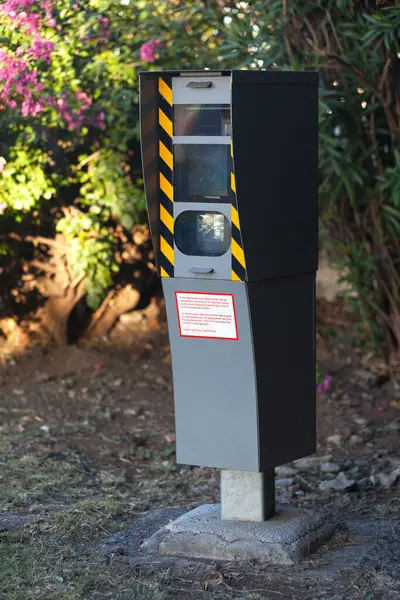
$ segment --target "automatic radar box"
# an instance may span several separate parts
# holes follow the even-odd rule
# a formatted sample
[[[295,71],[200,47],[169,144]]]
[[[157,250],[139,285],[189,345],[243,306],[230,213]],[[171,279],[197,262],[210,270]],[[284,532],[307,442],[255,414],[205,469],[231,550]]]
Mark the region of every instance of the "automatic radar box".
[[[318,74],[313,72],[184,71],[180,72],[145,72],[140,74],[141,134],[143,167],[149,219],[158,269],[165,296],[172,354],[178,463],[260,472],[316,451],[315,427],[315,278],[317,267],[318,228],[317,103]]]

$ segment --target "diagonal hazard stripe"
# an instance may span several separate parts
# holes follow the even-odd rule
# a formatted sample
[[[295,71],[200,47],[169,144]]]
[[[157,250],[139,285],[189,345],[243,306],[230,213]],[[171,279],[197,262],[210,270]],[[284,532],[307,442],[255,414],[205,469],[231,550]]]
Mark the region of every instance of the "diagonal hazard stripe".
[[[232,268],[231,273],[231,279],[235,281],[241,281],[240,277],[236,274],[234,270]]]
[[[172,171],[173,169],[173,155],[163,143],[160,139],[159,144],[159,154],[162,159],[167,165]]]
[[[160,188],[173,203],[174,199],[173,187],[171,184],[161,172],[160,171],[159,177],[160,175]]]
[[[161,266],[160,273],[161,271],[161,277],[165,277],[169,278],[170,276],[165,269]]]
[[[159,109],[159,123],[169,136],[172,137],[173,133],[173,129],[172,122],[160,108]]]
[[[234,225],[240,230],[240,225],[238,212],[236,208],[232,205],[231,208],[231,220]]]
[[[172,266],[173,264],[174,266],[174,250],[161,234],[160,239],[160,249],[162,253],[168,259]]]
[[[169,230],[173,235],[174,229],[174,220],[173,218],[164,207],[163,205],[160,205],[160,218],[161,220]]]
[[[162,78],[160,76],[159,81],[159,92],[168,103],[168,104],[172,106],[172,90]]]
[[[231,173],[231,189],[232,189],[235,194],[236,192],[236,190],[235,177],[233,173]]]
[[[244,268],[246,268],[244,253],[242,249],[234,239],[232,238],[231,242],[232,244],[232,254],[236,259],[242,266]]]

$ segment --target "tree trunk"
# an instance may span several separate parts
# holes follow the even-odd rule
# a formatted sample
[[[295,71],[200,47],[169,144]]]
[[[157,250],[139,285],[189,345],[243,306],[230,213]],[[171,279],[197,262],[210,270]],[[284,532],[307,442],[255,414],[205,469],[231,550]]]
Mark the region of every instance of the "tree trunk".
[[[140,292],[131,285],[128,285],[121,289],[111,291],[101,305],[94,314],[88,327],[83,337],[88,340],[100,339],[107,336],[121,315],[135,309],[139,303],[141,297]]]
[[[63,345],[68,343],[68,321],[75,304],[83,297],[84,293],[83,291],[79,296],[71,297],[68,295],[65,297],[49,297],[43,308],[39,312],[40,319],[43,327],[49,335],[50,339],[58,345]]]

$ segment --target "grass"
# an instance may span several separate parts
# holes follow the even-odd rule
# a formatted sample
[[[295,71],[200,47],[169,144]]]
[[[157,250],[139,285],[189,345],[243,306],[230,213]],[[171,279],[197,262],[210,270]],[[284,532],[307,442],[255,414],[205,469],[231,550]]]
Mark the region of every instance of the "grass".
[[[129,553],[114,552],[111,538],[114,533],[131,526],[136,517],[152,509],[163,506],[194,506],[219,500],[219,475],[212,469],[182,469],[175,466],[175,447],[171,440],[173,429],[171,389],[158,383],[160,373],[168,381],[170,365],[156,355],[139,361],[129,353],[122,358],[109,351],[100,357],[71,347],[54,351],[38,363],[36,355],[21,360],[12,371],[0,372],[0,600],[254,600],[276,598],[283,600],[309,597],[309,591],[303,596],[298,588],[300,579],[294,580],[292,589],[288,572],[263,571],[248,565],[223,566],[224,576],[221,582],[215,565],[193,561],[188,571],[187,562],[178,570],[170,571],[161,564],[144,566],[139,573]],[[370,582],[364,582],[362,590],[372,593]],[[326,591],[317,597],[331,597],[334,592]],[[50,377],[35,378],[37,371]],[[74,369],[73,377],[61,374]],[[344,573],[341,577],[346,581],[350,576]]]
[[[163,600],[167,597],[162,590],[160,580],[151,577],[144,580],[132,580],[132,570],[128,563],[114,562],[96,550],[97,543],[122,527],[123,504],[112,498],[94,498],[83,500],[64,510],[52,510],[22,526],[21,530],[0,532],[0,600],[79,600],[88,599],[93,600],[108,599],[119,600],[144,599]]]
[[[108,598],[114,600],[163,600],[167,597],[163,591],[159,580],[150,578],[143,581],[132,581],[130,566],[123,567],[119,565],[107,564],[105,560],[95,556],[91,556],[81,552],[79,547],[69,546],[57,537],[48,537],[46,541],[40,537],[33,536],[30,540],[0,539],[0,600],[79,600],[85,599],[96,600]]]
[[[100,544],[131,521],[139,506],[164,505],[181,498],[182,481],[188,477],[187,473],[169,472],[165,466],[168,458],[173,462],[174,447],[167,446],[166,450],[153,452],[140,446],[134,451],[129,447],[127,453],[118,449],[123,458],[133,456],[138,465],[139,477],[131,481],[122,467],[118,469],[99,460],[98,464],[90,462],[83,454],[64,447],[60,449],[57,438],[50,440],[35,428],[26,427],[22,434],[10,425],[3,425],[0,437],[0,600],[101,600],[165,600],[176,596],[170,591],[167,579],[159,574],[135,574],[127,560],[100,552]],[[199,472],[188,475],[201,486],[207,484],[207,477]],[[120,463],[131,468],[133,462],[125,460]],[[150,471],[146,476],[139,473],[146,468]]]
[[[168,569],[157,571],[146,570],[137,572],[125,557],[99,551],[101,544],[132,521],[132,506],[135,496],[142,494],[146,497],[151,493],[165,504],[165,496],[174,497],[179,487],[179,473],[166,473],[158,476],[153,484],[157,491],[153,491],[146,477],[135,489],[111,470],[83,467],[73,454],[43,453],[38,455],[30,454],[24,444],[33,439],[10,435],[2,437],[0,448],[4,455],[1,467],[0,507],[0,600],[102,600],[166,600],[190,598],[201,600],[240,598],[227,588],[214,588],[207,583],[195,584],[195,589],[190,589],[191,583],[176,578]],[[200,473],[199,482],[203,486],[205,478]],[[169,448],[163,457],[173,455]],[[249,595],[246,600],[261,596]],[[196,475],[185,474],[185,478]]]

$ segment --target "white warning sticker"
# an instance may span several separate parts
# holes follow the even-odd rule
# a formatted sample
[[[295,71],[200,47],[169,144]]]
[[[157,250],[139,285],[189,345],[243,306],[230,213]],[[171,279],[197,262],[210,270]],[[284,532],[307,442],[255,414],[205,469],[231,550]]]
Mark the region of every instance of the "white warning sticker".
[[[238,333],[234,299],[233,294],[226,294],[199,292],[191,292],[175,291],[179,330],[181,337],[209,338],[233,340],[238,340]]]

